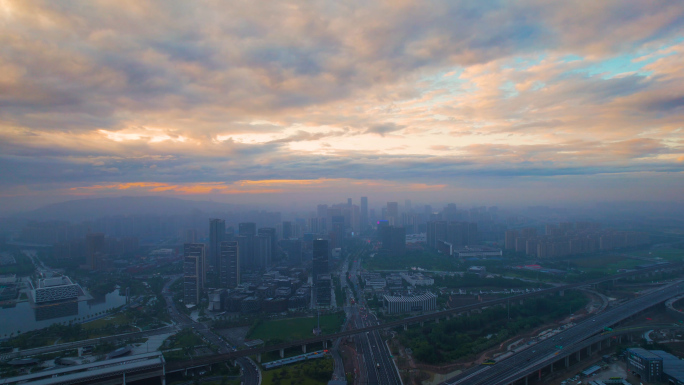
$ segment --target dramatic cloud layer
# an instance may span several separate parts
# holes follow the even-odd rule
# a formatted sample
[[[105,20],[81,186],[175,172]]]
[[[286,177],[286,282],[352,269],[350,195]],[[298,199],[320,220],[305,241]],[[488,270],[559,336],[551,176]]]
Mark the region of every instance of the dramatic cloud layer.
[[[0,0],[0,199],[7,204],[23,199],[128,193],[230,196],[232,200],[258,195],[363,192],[432,194],[428,198],[518,200],[517,196],[541,200],[640,199],[683,199],[675,191],[684,187],[684,8],[682,1],[476,1],[280,2],[154,1],[150,0],[67,2],[20,0]]]

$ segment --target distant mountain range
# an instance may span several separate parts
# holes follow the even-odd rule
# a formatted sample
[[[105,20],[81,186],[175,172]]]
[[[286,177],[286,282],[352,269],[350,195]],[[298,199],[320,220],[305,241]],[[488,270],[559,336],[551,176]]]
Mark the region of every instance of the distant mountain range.
[[[108,216],[143,215],[186,215],[196,211],[211,213],[232,211],[241,206],[237,205],[207,201],[199,201],[187,200],[169,197],[149,196],[143,197],[125,196],[123,197],[81,199],[52,204],[16,215],[16,217],[39,220],[58,220],[79,221]]]

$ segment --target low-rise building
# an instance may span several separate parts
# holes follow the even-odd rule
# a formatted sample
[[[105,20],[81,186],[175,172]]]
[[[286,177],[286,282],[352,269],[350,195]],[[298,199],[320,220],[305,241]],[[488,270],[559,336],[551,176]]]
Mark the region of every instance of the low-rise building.
[[[401,273],[400,275],[406,282],[412,286],[430,286],[434,285],[434,278],[426,276],[421,273],[410,274],[406,273]]]
[[[436,310],[436,302],[437,296],[432,293],[428,292],[423,294],[408,296],[391,296],[387,295],[383,296],[383,306],[388,314],[394,314],[412,312],[422,312]]]
[[[646,382],[657,382],[661,380],[663,367],[663,358],[657,355],[652,352],[642,348],[631,348],[627,350],[627,370],[633,372]]]
[[[77,284],[72,282],[69,277],[65,276],[41,279],[40,279],[35,288],[31,290],[33,297],[34,303],[40,303],[67,300],[72,300],[77,298],[83,294],[81,287]]]

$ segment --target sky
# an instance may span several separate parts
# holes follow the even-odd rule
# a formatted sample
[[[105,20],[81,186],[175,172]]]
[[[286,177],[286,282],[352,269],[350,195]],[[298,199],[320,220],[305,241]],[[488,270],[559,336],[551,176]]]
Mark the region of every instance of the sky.
[[[0,211],[26,209],[53,202],[92,197],[131,195],[159,195],[230,202],[345,200],[347,196],[483,203],[553,203],[615,200],[684,201],[684,2],[678,0],[522,1],[317,1],[295,2],[128,0],[58,1],[0,0]]]

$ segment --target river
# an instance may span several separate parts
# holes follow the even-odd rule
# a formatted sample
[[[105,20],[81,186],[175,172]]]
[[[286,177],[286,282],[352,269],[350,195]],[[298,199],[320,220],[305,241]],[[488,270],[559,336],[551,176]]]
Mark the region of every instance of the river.
[[[0,308],[0,338],[4,339],[12,333],[16,335],[18,331],[25,332],[44,328],[56,323],[65,323],[106,311],[126,304],[126,297],[119,294],[119,289],[105,295],[104,297],[81,301],[66,302],[35,307],[29,302],[23,302],[17,303],[15,307]]]

